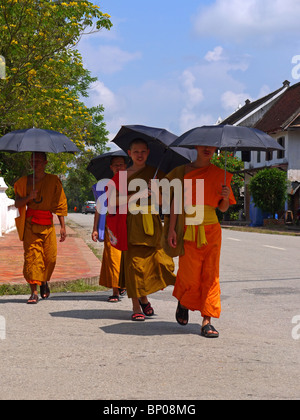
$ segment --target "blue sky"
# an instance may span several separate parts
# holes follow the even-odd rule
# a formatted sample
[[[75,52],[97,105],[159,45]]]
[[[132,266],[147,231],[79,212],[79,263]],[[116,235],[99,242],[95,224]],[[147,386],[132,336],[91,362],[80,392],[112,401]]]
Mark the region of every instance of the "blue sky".
[[[87,106],[103,104],[105,108],[105,120],[112,139],[122,125],[139,124],[165,128],[178,135],[192,128],[206,124],[213,124],[220,118],[225,118],[247,99],[254,100],[282,86],[282,82],[287,79],[293,84],[300,81],[292,73],[294,66],[292,58],[300,54],[300,39],[299,34],[300,0],[185,0],[93,0],[103,12],[110,14],[114,27],[110,30],[84,36],[78,45],[85,65],[98,80],[91,89],[89,98],[84,100]]]

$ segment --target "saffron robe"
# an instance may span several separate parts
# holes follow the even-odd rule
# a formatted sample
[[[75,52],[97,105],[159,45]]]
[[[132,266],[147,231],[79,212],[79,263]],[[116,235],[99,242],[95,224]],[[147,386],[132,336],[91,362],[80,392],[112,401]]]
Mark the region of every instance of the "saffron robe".
[[[221,247],[221,227],[219,223],[207,224],[205,221],[205,209],[203,222],[207,244],[200,247],[197,241],[199,226],[195,226],[196,232],[194,241],[184,240],[184,236],[187,229],[184,212],[178,216],[175,230],[177,234],[177,246],[176,251],[179,256],[179,266],[173,295],[179,300],[182,305],[191,310],[196,311],[200,311],[202,316],[207,316],[216,318],[220,318],[221,308],[219,274],[219,267]],[[196,180],[199,179],[204,179],[204,206],[208,206],[211,208],[209,213],[219,205],[221,190],[224,183],[224,170],[220,169],[212,164],[206,168],[197,169],[192,171],[185,175],[185,167],[179,167],[166,176],[170,181],[181,176],[181,180],[188,179]],[[235,204],[236,202],[230,186],[232,174],[228,174],[226,184],[231,189],[229,200],[230,205]],[[164,238],[165,248],[168,253],[170,249],[166,243],[168,233],[169,221],[167,220]],[[193,188],[193,205],[196,201],[195,193],[196,188]]]
[[[100,285],[109,288],[119,288],[119,279],[121,259],[121,251],[111,245],[108,231],[106,226],[105,230],[104,241],[104,247],[99,282]]]
[[[20,238],[23,242],[24,252],[24,260],[23,275],[27,282],[40,285],[45,282],[50,281],[50,279],[56,264],[57,248],[55,228],[52,221],[45,225],[36,224],[32,222],[32,217],[26,217],[26,206],[19,209],[19,216],[16,220],[16,224]],[[49,211],[59,216],[67,216],[67,200],[60,180],[56,175],[46,174],[41,181],[36,183],[35,188],[38,192],[36,201],[43,200],[39,203],[32,201],[28,204],[28,208],[34,210]],[[26,197],[31,191],[33,187],[32,182],[28,181],[28,177],[26,176],[19,179],[14,185],[15,193],[20,197]]]
[[[131,215],[130,208],[127,215],[127,233],[128,249],[122,252],[121,268],[120,273],[120,283],[121,287],[125,287],[129,298],[139,298],[156,292],[168,286],[175,284],[174,265],[172,258],[166,255],[161,245],[162,227],[161,220],[159,214],[152,214],[144,215],[140,213]],[[134,179],[142,179],[148,184],[149,180],[153,178],[156,170],[149,166],[146,167],[137,172],[127,180],[127,185]],[[158,173],[158,177],[162,177],[162,173]]]

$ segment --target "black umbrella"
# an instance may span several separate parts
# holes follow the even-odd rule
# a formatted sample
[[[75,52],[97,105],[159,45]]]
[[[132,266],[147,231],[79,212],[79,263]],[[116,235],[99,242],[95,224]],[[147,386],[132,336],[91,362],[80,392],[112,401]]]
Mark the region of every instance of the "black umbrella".
[[[213,126],[205,126],[194,128],[183,134],[174,141],[171,146],[187,147],[192,148],[196,146],[208,146],[215,147],[220,150],[231,151],[247,151],[254,150],[263,151],[284,150],[284,148],[280,145],[269,135],[257,129],[250,127],[227,125],[215,125]],[[225,182],[226,180],[226,153],[225,155]]]
[[[124,157],[126,162],[130,161],[128,155],[122,150],[118,150],[120,151],[108,152],[100,155],[92,159],[87,167],[87,170],[94,175],[94,176],[98,181],[102,179],[108,179],[112,178],[113,174],[113,173],[110,168],[111,159],[114,157]]]
[[[0,138],[0,150],[8,152],[33,152],[60,153],[65,152],[72,153],[79,152],[79,150],[71,140],[63,134],[52,130],[32,128],[26,129],[13,131],[6,134]]]
[[[139,125],[129,125],[125,126],[122,126],[118,133],[112,141],[116,144],[123,150],[128,152],[131,141],[138,138],[142,138],[147,142],[150,152],[147,162],[150,165],[167,173],[176,167],[192,161],[196,159],[197,155],[195,151],[179,147],[169,147],[177,138],[176,135],[164,129]]]
[[[72,153],[78,152],[80,151],[70,139],[61,133],[51,130],[33,128],[28,129],[16,130],[8,133],[0,138],[0,151],[9,152],[33,152],[33,160],[34,158],[34,152],[59,153],[65,152]],[[33,175],[33,189],[34,187],[34,177]]]

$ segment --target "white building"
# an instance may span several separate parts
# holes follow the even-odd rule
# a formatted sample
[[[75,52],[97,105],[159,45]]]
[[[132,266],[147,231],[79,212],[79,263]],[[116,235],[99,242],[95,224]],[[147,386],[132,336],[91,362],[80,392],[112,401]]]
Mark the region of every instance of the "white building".
[[[261,152],[255,151],[242,153],[242,157],[245,162],[245,211],[247,220],[249,220],[250,195],[248,189],[248,185],[252,176],[259,170],[266,167],[276,167],[287,172],[287,178],[292,183],[289,189],[290,199],[290,208],[296,216],[297,209],[300,207],[300,202],[299,198],[300,194],[300,83],[290,86],[290,82],[285,81],[282,87],[274,92],[254,102],[247,100],[244,106],[223,121],[222,124],[238,125],[252,127],[256,128],[267,133],[276,140],[285,148],[285,152]]]
[[[0,176],[0,236],[11,231],[15,229],[15,219],[18,215],[18,211],[14,205],[14,200],[8,198],[6,194],[7,186],[4,181],[4,179]]]

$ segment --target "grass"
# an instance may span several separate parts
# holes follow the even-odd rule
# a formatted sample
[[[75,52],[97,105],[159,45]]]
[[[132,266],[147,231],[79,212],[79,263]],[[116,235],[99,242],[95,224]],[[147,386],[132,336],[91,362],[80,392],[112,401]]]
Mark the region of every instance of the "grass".
[[[97,284],[93,284],[92,280],[79,279],[79,280],[67,282],[55,283],[50,283],[51,293],[62,293],[69,292],[78,293],[82,293],[107,290],[107,289]],[[5,284],[0,286],[0,296],[9,295],[25,295],[30,294],[30,289],[29,285],[25,284],[21,284],[11,285]]]
[[[230,230],[246,232],[252,232],[264,234],[286,235],[293,236],[299,236],[300,232],[300,230],[299,229],[291,230],[293,229],[288,229],[284,226],[260,227],[240,226],[231,225],[225,225],[221,225],[223,229],[224,228]]]

